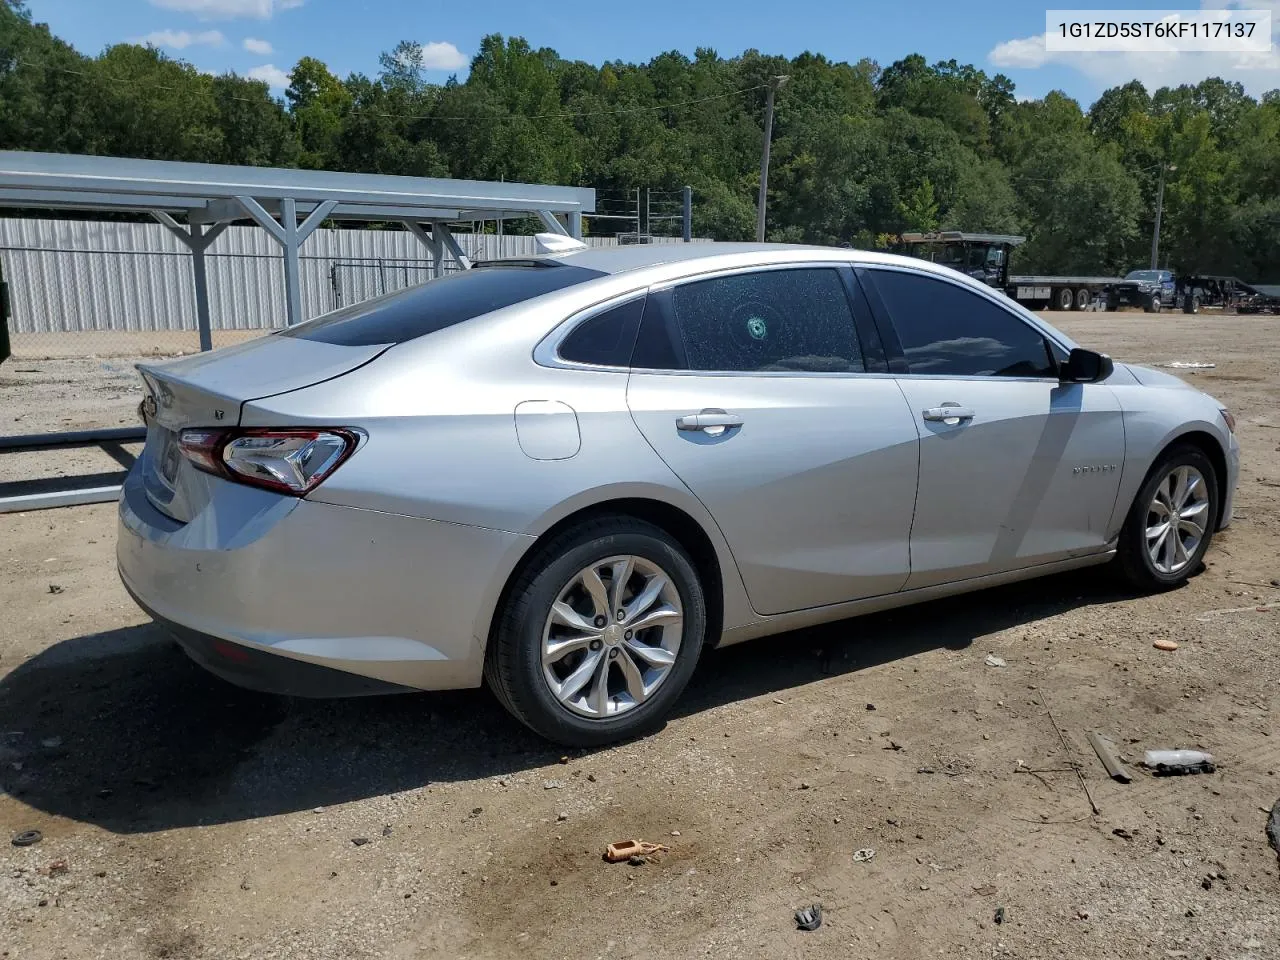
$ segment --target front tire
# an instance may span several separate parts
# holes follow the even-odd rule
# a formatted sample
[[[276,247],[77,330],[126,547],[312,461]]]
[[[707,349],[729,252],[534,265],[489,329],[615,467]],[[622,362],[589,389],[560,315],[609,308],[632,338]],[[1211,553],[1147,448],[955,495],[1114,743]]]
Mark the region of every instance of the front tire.
[[[1219,499],[1218,481],[1212,463],[1201,449],[1184,444],[1168,450],[1152,469],[1132,505],[1120,535],[1116,560],[1119,573],[1133,586],[1145,592],[1163,591],[1181,586],[1199,567],[1211,541],[1218,513]]]
[[[571,747],[594,747],[644,734],[659,726],[690,680],[704,643],[707,623],[705,595],[695,567],[682,547],[660,527],[630,517],[605,517],[568,530],[540,547],[508,594],[486,652],[485,674],[488,684],[511,714],[543,737]]]

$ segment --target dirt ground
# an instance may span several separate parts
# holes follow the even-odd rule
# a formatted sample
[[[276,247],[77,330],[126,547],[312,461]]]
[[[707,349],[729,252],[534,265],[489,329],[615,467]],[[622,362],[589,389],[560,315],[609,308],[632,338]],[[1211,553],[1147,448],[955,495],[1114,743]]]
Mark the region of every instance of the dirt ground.
[[[753,642],[710,655],[667,728],[639,743],[565,756],[518,728],[484,691],[339,702],[292,701],[242,692],[200,672],[135,609],[115,578],[113,505],[0,516],[0,920],[0,956],[8,958],[630,958],[1186,957],[1231,960],[1280,957],[1280,872],[1263,826],[1280,793],[1280,585],[1280,318],[1121,314],[1053,315],[1079,341],[1136,362],[1209,361],[1217,367],[1184,375],[1234,409],[1245,456],[1234,527],[1214,540],[1207,568],[1181,591],[1143,598],[1118,592],[1101,571],[1062,576]],[[1110,782],[1084,737],[1094,729],[1113,735],[1130,761],[1152,746],[1205,747],[1221,762],[1215,775]],[[73,396],[40,412],[0,397],[2,414],[72,424],[109,403],[130,419],[137,390],[113,371],[93,397]],[[604,844],[637,836],[671,848],[643,867],[602,862]],[[817,932],[796,931],[792,911],[818,901],[826,913]],[[8,834],[41,829],[37,846],[9,847]],[[0,367],[0,379],[33,376],[25,359]],[[1094,815],[1071,764],[1077,764],[1101,813]],[[1177,640],[1175,653],[1152,649],[1155,639]]]

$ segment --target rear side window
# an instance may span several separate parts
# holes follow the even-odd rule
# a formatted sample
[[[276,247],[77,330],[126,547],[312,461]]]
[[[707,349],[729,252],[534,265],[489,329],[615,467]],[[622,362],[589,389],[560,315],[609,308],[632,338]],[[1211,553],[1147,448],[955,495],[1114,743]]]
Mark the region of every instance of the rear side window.
[[[347,346],[359,346],[402,343],[493,311],[603,276],[599,271],[553,262],[482,265],[378,298],[354,304],[282,331],[281,335]]]
[[[561,343],[558,352],[561,359],[572,362],[606,366],[629,366],[638,327],[645,308],[645,298],[641,296],[600,312],[579,324]]]
[[[798,268],[737,274],[686,283],[675,287],[671,295],[672,333],[678,338],[675,353],[684,353],[682,367],[692,370],[754,372],[863,372],[865,368],[846,291],[836,268]],[[651,366],[656,358],[638,358],[635,366]]]
[[[1046,338],[1036,329],[988,299],[956,284],[914,273],[885,270],[868,270],[901,342],[910,375],[1057,377],[1057,373],[1050,359]]]

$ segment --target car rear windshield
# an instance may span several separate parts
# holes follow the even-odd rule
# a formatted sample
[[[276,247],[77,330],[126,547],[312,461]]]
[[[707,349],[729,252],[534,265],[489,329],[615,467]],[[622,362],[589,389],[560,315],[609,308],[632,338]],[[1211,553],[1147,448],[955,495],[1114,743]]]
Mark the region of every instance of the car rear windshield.
[[[347,346],[399,344],[506,307],[606,275],[598,271],[551,261],[515,261],[480,265],[397,292],[344,307],[283,331],[281,335]]]

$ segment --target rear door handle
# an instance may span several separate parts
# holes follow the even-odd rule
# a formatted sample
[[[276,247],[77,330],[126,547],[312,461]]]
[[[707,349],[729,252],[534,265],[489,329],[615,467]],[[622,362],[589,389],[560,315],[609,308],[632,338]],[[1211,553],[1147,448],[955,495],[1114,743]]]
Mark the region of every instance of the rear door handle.
[[[676,418],[677,429],[683,431],[702,431],[710,435],[720,435],[730,428],[742,426],[744,422],[742,417],[728,413],[723,410],[707,408],[696,414],[690,414]]]
[[[974,410],[956,405],[928,408],[922,411],[923,419],[927,421],[944,422],[972,420],[975,416]]]

